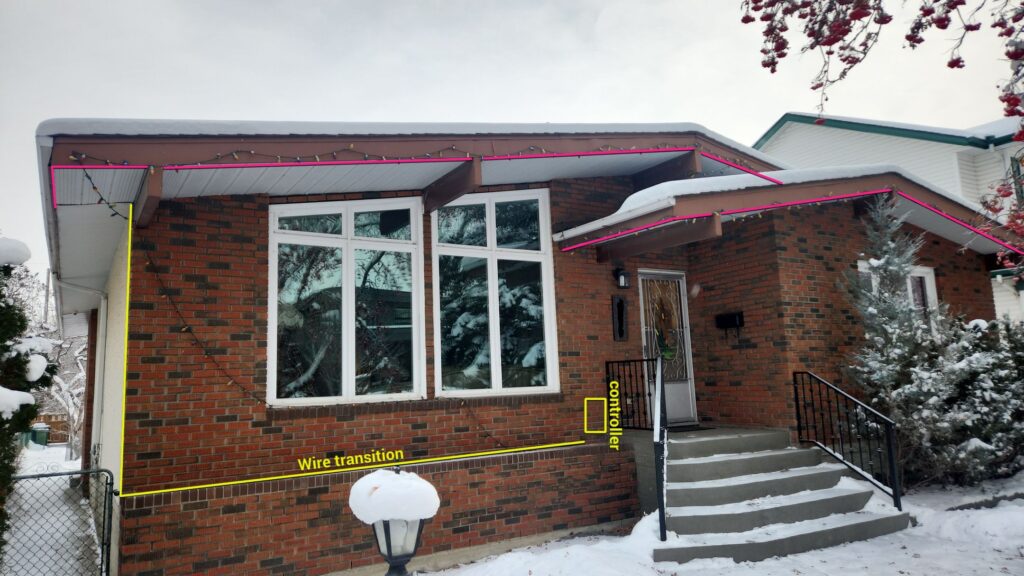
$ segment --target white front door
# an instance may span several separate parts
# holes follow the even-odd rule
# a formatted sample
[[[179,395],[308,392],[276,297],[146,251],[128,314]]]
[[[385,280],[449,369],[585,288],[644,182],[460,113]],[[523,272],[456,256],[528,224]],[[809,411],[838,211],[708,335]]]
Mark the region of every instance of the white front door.
[[[687,306],[685,274],[677,272],[640,270],[639,276],[643,348],[644,358],[655,358],[660,355],[663,359],[663,378],[669,424],[693,424],[697,422]]]

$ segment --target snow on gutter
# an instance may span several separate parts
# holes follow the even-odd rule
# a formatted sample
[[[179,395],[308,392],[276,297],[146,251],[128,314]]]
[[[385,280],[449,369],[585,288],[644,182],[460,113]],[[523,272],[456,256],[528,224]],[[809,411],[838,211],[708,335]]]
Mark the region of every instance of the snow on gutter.
[[[631,220],[637,217],[657,212],[674,205],[677,198],[745,189],[771,187],[762,178],[749,174],[716,177],[698,178],[665,182],[635,193],[627,198],[616,212],[608,216],[553,235],[553,239],[558,242],[578,237]],[[981,213],[982,208],[974,203],[947,193],[896,165],[882,164],[838,167],[772,171],[763,174],[784,185],[800,184],[888,174],[894,174],[909,180],[973,211]],[[781,204],[762,207],[760,208],[785,207]],[[690,215],[684,218],[692,219],[701,215]],[[583,246],[577,245],[563,249],[568,250]]]

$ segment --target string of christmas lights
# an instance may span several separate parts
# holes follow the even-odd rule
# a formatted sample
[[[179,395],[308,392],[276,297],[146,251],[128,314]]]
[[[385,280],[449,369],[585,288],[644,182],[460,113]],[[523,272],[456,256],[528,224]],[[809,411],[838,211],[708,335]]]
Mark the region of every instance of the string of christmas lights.
[[[210,347],[200,339],[193,329],[190,322],[186,319],[177,302],[170,296],[158,267],[153,258],[152,254],[147,250],[143,249],[147,264],[157,280],[162,297],[168,301],[182,325],[180,332],[189,334],[194,343],[202,352],[204,356],[227,380],[227,384],[234,386],[260,405],[267,406],[267,402],[238,381],[218,360],[216,355],[212,353]]]
[[[404,156],[388,156],[362,150],[351,143],[344,147],[314,154],[300,155],[275,154],[253,149],[235,149],[202,159],[186,162],[178,162],[171,164],[151,165],[151,168],[164,168],[189,165],[208,165],[220,163],[227,160],[234,162],[267,160],[282,163],[302,162],[317,163],[325,161],[350,160],[415,160],[441,158],[484,158],[488,155],[466,151],[453,145],[419,154]],[[501,156],[521,156],[533,154],[571,154],[577,152],[626,152],[637,149],[637,146],[627,147],[606,144],[593,149],[561,151],[541,146],[531,145]],[[130,165],[130,161],[124,160],[117,161],[78,151],[72,151],[69,156],[69,160],[83,164],[88,160],[108,166]],[[679,145],[664,142],[649,148],[653,150],[679,147]]]

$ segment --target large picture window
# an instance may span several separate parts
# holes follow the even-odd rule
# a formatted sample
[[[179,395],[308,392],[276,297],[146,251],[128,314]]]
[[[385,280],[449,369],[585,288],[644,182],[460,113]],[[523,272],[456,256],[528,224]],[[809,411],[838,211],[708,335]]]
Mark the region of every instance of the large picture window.
[[[463,396],[549,392],[558,391],[558,372],[548,194],[546,190],[524,191],[469,195],[437,210],[432,216],[436,391],[438,396]]]
[[[358,401],[424,398],[423,357],[421,215],[419,198],[408,199],[341,202],[272,206],[270,210],[270,264],[268,354],[268,399],[271,403],[303,405]]]

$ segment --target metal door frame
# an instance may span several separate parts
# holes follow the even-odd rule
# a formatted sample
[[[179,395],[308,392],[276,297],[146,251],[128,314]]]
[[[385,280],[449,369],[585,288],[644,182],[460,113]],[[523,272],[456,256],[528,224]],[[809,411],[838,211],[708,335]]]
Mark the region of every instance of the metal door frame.
[[[690,333],[690,322],[689,318],[687,285],[685,272],[676,270],[651,269],[640,268],[637,274],[637,281],[639,292],[639,301],[641,325],[641,345],[643,346],[647,333],[646,304],[644,298],[643,281],[645,277],[650,278],[668,280],[674,280],[679,283],[682,327],[686,359],[687,381],[690,385],[690,395],[689,402],[693,417],[693,421],[680,421],[679,423],[695,424],[699,422],[699,416],[696,409],[696,397],[694,368],[692,358],[692,347]]]

